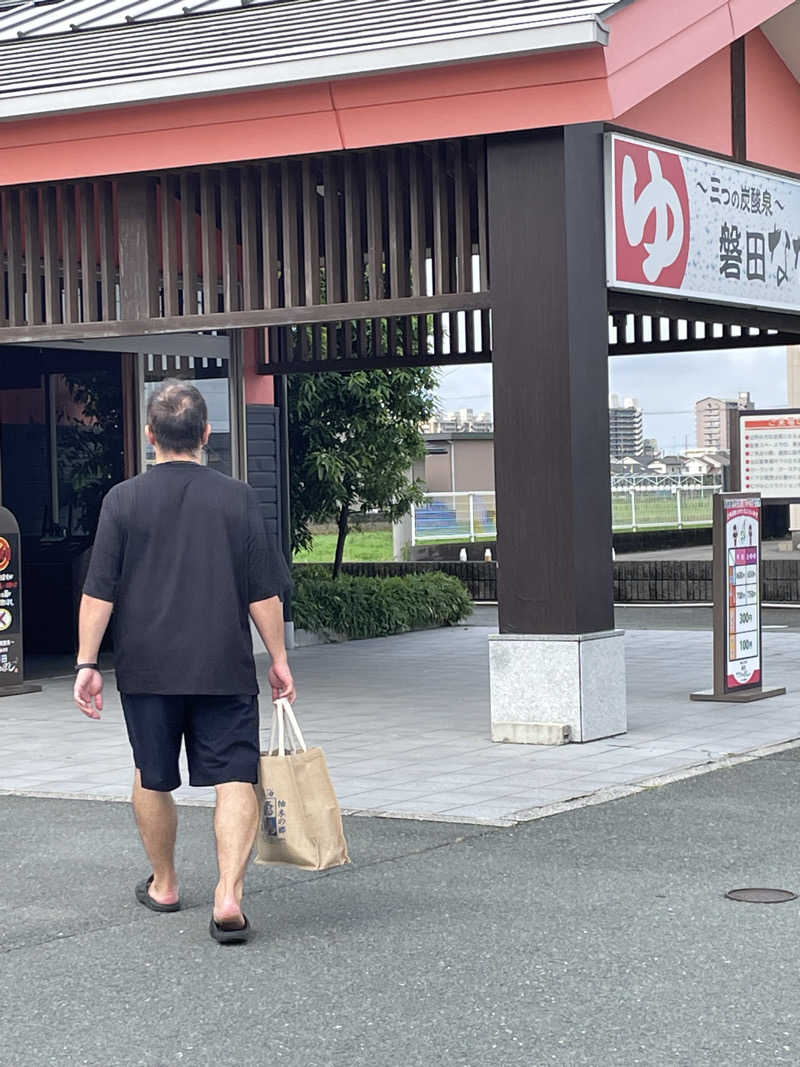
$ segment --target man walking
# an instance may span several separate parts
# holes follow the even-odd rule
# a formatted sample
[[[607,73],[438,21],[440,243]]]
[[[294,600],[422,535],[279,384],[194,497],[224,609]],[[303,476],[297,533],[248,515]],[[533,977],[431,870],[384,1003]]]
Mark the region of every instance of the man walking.
[[[251,616],[273,661],[269,674],[273,697],[295,698],[295,689],[285,650],[282,597],[289,588],[288,568],[267,540],[255,493],[249,486],[202,465],[202,453],[211,431],[202,394],[190,383],[165,381],[149,398],[146,433],[157,454],[153,469],[112,488],[104,500],[80,609],[79,650],[74,695],[77,705],[89,718],[98,719],[103,706],[103,679],[97,663],[101,642],[113,611],[115,616],[115,668],[135,765],[133,804],[141,839],[152,866],[152,875],[136,887],[136,898],[149,909],[161,912],[180,909],[178,877],[173,860],[178,817],[171,791],[180,786],[179,753],[184,739],[191,786],[216,786],[215,827],[219,872],[209,933],[218,941],[246,941],[251,929],[242,909],[243,883],[257,829],[258,809],[255,791],[260,747],[257,684],[249,620]]]

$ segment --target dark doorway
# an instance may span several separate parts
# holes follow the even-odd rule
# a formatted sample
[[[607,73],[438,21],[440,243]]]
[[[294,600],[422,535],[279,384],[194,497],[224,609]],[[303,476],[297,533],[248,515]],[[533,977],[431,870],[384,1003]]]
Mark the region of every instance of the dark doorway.
[[[0,455],[2,459],[2,502],[17,516],[23,539],[23,622],[26,654],[73,654],[75,642],[75,620],[79,593],[104,494],[124,477],[124,414],[121,357],[117,354],[61,350],[8,348],[3,351],[3,374],[0,380]]]

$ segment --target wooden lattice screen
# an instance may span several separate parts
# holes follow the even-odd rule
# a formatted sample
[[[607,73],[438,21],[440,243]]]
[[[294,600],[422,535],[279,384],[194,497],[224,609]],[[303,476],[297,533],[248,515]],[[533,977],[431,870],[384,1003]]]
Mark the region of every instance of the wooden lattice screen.
[[[274,327],[269,331],[268,360],[261,368],[263,373],[272,374],[362,369],[366,366],[385,367],[409,365],[458,365],[491,361],[491,312],[485,309],[398,317],[387,317]]]
[[[0,290],[0,341],[122,334],[135,324],[138,332],[315,322],[488,308],[488,264],[484,142],[472,139],[151,174],[124,175],[113,179],[3,188],[0,199],[4,283]]]

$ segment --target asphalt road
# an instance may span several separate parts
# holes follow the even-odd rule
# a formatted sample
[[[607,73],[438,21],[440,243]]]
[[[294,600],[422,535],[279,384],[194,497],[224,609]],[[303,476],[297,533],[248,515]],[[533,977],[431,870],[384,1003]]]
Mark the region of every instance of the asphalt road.
[[[133,902],[133,885],[146,871],[127,804],[0,797],[0,978],[2,982],[0,1062],[5,1067],[137,1067],[286,1065],[290,1067],[537,1067],[551,1064],[599,1067],[800,1063],[800,903],[762,906],[731,903],[723,894],[734,886],[763,885],[800,889],[798,749],[787,753],[507,830],[361,818],[346,821],[354,865],[326,874],[253,868],[246,910],[259,936],[247,946],[220,947],[207,934],[214,871],[208,810],[182,809],[181,863],[185,909],[176,915],[154,915]]]

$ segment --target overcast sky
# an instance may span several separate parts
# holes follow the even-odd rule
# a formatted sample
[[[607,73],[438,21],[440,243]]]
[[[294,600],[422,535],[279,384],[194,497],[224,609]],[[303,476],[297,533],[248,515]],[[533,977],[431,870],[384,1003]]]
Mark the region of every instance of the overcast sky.
[[[657,438],[660,447],[669,452],[695,445],[694,403],[708,395],[734,399],[739,391],[750,391],[757,408],[786,406],[786,348],[761,348],[734,351],[656,356],[650,355],[616,357],[609,361],[609,392],[638,398],[644,412],[644,435]],[[492,410],[491,368],[485,365],[442,368],[440,375],[439,398],[443,410],[471,407],[477,410]]]

